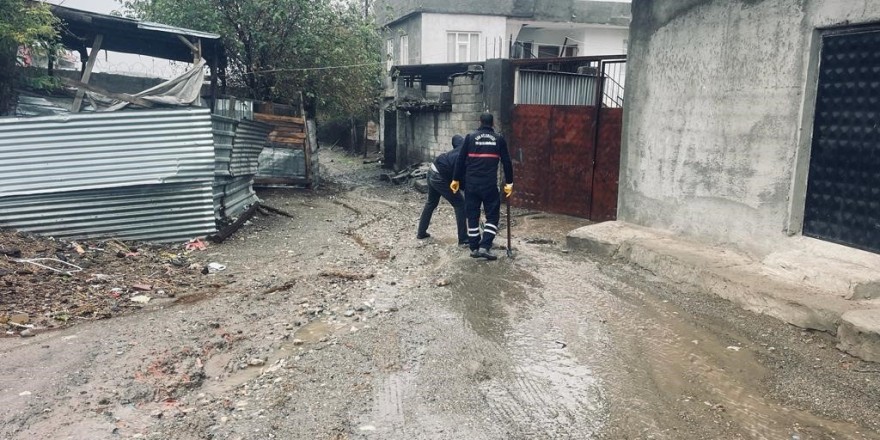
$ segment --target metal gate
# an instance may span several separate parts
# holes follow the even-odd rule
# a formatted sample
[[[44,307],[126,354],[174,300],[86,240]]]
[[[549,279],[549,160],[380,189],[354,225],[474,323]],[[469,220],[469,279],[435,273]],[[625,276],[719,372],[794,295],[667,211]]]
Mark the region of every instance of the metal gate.
[[[804,235],[880,253],[880,80],[876,72],[880,71],[880,30],[854,31],[827,34],[823,36],[815,113],[813,139],[805,206]]]
[[[595,106],[516,105],[513,112],[513,135],[510,143],[517,189],[513,200],[515,204],[522,207],[586,218],[595,221],[607,221],[616,219],[620,156],[622,108],[607,108],[597,112]],[[595,135],[597,114],[599,122],[598,136]]]
[[[514,204],[522,207],[582,217],[595,221],[616,220],[622,126],[623,78],[625,59],[595,61],[595,74],[590,75],[553,72],[520,71],[518,104],[513,109],[510,149],[514,164],[517,190],[513,198]],[[580,105],[558,105],[577,101]]]

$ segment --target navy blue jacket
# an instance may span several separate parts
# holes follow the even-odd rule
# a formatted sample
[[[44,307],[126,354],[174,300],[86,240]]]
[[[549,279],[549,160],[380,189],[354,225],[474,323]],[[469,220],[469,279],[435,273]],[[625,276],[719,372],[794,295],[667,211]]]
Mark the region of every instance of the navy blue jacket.
[[[497,186],[497,173],[499,160],[503,166],[505,183],[513,183],[513,168],[505,139],[491,127],[482,126],[475,131],[467,135],[457,160],[452,180],[466,181],[468,186],[476,187]]]
[[[438,173],[445,182],[451,182],[454,173],[455,165],[458,159],[461,149],[458,148],[453,150],[443,153],[436,157],[433,163]]]
[[[464,142],[464,138],[459,135],[455,135],[452,139],[453,150],[441,154],[435,159],[433,163],[441,180],[447,184],[451,182],[461,148]]]

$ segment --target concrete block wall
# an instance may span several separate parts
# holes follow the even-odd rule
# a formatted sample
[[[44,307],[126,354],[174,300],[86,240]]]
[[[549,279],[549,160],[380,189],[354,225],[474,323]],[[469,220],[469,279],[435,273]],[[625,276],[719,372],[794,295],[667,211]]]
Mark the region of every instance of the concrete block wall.
[[[479,116],[486,108],[483,89],[483,74],[476,74],[455,77],[451,89],[452,108],[451,123],[451,129],[454,134],[460,134],[463,136],[479,127]]]
[[[634,0],[628,64],[618,219],[628,222],[692,236],[711,242],[728,244],[759,254],[768,252],[789,236],[801,233],[812,127],[821,28],[880,23],[880,2],[855,2],[831,0],[693,0],[669,2]]]
[[[482,74],[456,77],[451,88],[452,112],[427,111],[419,112],[398,110],[398,140],[396,169],[401,169],[415,163],[432,161],[436,156],[452,149],[451,140],[455,134],[465,135],[479,126],[479,116],[485,108],[482,84]]]

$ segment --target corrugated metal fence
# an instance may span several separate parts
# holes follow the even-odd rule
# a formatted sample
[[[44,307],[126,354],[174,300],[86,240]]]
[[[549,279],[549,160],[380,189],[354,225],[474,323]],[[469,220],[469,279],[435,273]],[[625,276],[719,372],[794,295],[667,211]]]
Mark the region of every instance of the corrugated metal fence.
[[[550,105],[567,105],[590,106],[595,105],[597,76],[562,72],[519,70],[519,76],[517,104]]]
[[[208,109],[184,109],[89,113],[49,117],[0,119],[0,226],[59,237],[116,238],[161,242],[180,241],[215,232],[212,186],[216,167],[211,117]]]
[[[253,189],[253,181],[258,168],[258,159],[271,129],[269,125],[259,122],[214,115],[213,120],[214,127],[215,149],[217,156],[213,194],[216,218],[221,223],[231,222],[259,200]]]

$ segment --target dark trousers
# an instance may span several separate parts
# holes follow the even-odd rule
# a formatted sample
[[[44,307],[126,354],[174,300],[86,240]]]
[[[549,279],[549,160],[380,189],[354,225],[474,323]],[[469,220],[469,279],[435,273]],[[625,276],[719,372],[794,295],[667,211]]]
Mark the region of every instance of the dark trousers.
[[[465,225],[465,198],[461,192],[453,194],[449,187],[449,182],[445,181],[434,170],[429,170],[427,175],[428,191],[428,198],[421,214],[417,232],[420,235],[426,234],[433,214],[439,203],[440,197],[446,199],[452,206],[455,212],[457,228],[458,242],[461,243],[467,242],[468,238]]]
[[[497,185],[490,185],[468,186],[467,191],[466,206],[468,233],[468,241],[470,249],[474,250],[478,248],[491,248],[494,239],[498,231],[498,225],[500,217],[500,207],[501,203],[499,191]],[[486,221],[483,226],[482,237],[480,232],[479,223],[481,211],[481,206],[485,211]]]

